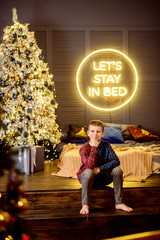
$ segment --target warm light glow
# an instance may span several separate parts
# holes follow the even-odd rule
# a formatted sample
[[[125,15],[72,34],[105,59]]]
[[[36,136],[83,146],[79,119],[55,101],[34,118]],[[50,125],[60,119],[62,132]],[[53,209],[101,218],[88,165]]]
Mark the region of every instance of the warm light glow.
[[[96,83],[101,83],[105,84],[106,83],[111,83],[109,82],[114,83],[119,83],[119,80],[121,76],[121,74],[117,75],[113,74],[114,75],[110,74],[109,75],[103,74],[105,75],[102,74],[100,75],[95,75],[94,78],[96,80],[92,81]]]
[[[22,201],[18,201],[18,205],[21,206],[23,206],[23,202]]]
[[[3,221],[4,219],[4,217],[1,213],[0,215],[0,221]]]
[[[126,95],[127,91],[127,89],[123,87],[118,87],[120,88],[114,87],[112,88],[106,87],[103,88],[103,93],[101,95],[103,94],[103,96],[122,96]],[[92,97],[96,95],[96,96],[100,96],[100,90],[99,86],[98,88],[93,88],[95,87],[91,88],[89,86],[89,94],[90,98],[92,95]]]
[[[7,235],[9,236],[5,237],[5,240],[13,240],[13,237],[11,235]]]
[[[123,63],[119,61],[115,62],[115,61],[110,62],[100,61],[98,66],[100,67],[98,67],[96,66],[96,62],[93,62],[93,69],[96,70],[100,70],[104,71],[105,70],[109,70],[109,71],[114,67],[115,70],[121,70],[122,68],[121,64]]]
[[[138,76],[136,68],[134,64],[128,56],[121,52],[117,50],[111,49],[101,49],[91,53],[83,59],[78,68],[76,78],[76,83],[78,91],[81,97],[87,104],[96,109],[101,110],[109,111],[116,110],[124,106],[129,103],[135,94],[138,84]],[[124,82],[124,77],[128,76],[125,71],[129,69],[133,75],[133,79],[132,83],[133,87],[132,91],[129,90]],[[84,85],[84,79],[83,80],[83,84],[80,80],[81,72],[85,70],[85,66],[88,71],[92,71],[92,75],[85,83],[87,85]],[[103,105],[109,101],[110,99],[106,97],[110,97],[114,98],[113,101],[114,105],[111,107],[100,107],[101,102],[103,99]],[[117,60],[113,60],[113,56],[110,61],[109,57],[112,53],[116,54],[116,58],[123,58],[123,61]],[[103,61],[100,59],[105,57],[97,56],[98,53],[105,54],[107,60]],[[95,104],[94,100],[95,98],[97,102],[98,100],[99,106]],[[82,85],[85,90],[85,95],[82,89]],[[88,65],[88,61],[90,64],[90,70]],[[132,80],[129,77],[128,82]],[[125,64],[129,64],[126,67]]]
[[[14,15],[13,25],[5,27],[3,32],[2,43],[0,46],[0,103],[1,109],[3,113],[1,116],[1,120],[5,126],[0,131],[0,139],[3,140],[11,146],[31,146],[41,144],[46,148],[47,147],[45,143],[48,139],[50,144],[54,149],[60,141],[62,134],[59,130],[59,126],[56,122],[57,117],[55,113],[58,106],[56,99],[55,86],[53,79],[53,74],[50,74],[49,68],[47,63],[45,63],[42,55],[42,51],[38,46],[35,36],[35,32],[30,32],[28,28],[28,24],[20,24],[16,17]]]

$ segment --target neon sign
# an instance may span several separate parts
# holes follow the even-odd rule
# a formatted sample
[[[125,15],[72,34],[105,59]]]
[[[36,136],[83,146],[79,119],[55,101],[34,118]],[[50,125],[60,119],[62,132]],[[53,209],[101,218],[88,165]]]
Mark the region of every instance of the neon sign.
[[[87,104],[96,109],[101,110],[109,111],[116,110],[124,106],[129,103],[135,94],[138,84],[138,76],[136,68],[134,64],[128,56],[121,52],[117,50],[111,49],[102,49],[93,52],[83,59],[78,68],[76,78],[76,82],[78,91],[81,97]]]

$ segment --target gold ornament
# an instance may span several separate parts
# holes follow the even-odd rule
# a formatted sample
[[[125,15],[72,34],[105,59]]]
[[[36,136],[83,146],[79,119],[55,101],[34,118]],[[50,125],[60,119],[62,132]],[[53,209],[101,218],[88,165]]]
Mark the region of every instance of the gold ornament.
[[[33,79],[33,74],[30,74],[28,78],[31,80]]]
[[[3,102],[5,106],[8,102],[8,98],[5,98]]]
[[[18,104],[17,111],[20,111],[21,110],[21,106],[19,105]]]
[[[10,73],[14,74],[14,70],[12,69],[10,69]]]
[[[5,97],[8,97],[8,93],[5,93]]]
[[[13,131],[11,131],[9,135],[11,136],[9,137],[14,137],[15,136],[15,132]],[[13,120],[15,119],[10,119]]]
[[[19,80],[19,76],[15,76],[15,80],[18,81]]]

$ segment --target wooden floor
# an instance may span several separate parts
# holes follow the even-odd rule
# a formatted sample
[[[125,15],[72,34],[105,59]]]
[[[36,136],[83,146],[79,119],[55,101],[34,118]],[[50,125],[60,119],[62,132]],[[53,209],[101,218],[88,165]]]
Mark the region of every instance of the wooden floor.
[[[45,161],[44,167],[44,171],[37,172],[30,174],[21,174],[20,178],[22,179],[24,188],[25,188],[25,191],[43,191],[60,190],[72,190],[79,189],[82,187],[77,179],[68,178],[53,176],[50,173],[58,171],[57,166],[56,168],[57,164],[56,160],[53,161]],[[160,187],[160,175],[156,174],[147,178],[145,182],[124,182],[123,185],[124,188],[137,188]],[[0,178],[0,188],[1,192],[7,191],[6,190],[7,175],[5,176]],[[113,184],[110,184],[109,187],[113,188]]]
[[[22,179],[29,205],[29,209],[24,215],[24,227],[32,236],[32,240],[61,239],[77,240],[82,239],[90,239],[95,240],[112,238],[129,234],[138,233],[147,231],[160,230],[160,175],[153,175],[147,178],[146,182],[124,182],[124,198],[126,203],[135,209],[132,213],[127,213],[120,210],[115,210],[114,205],[114,197],[112,184],[103,189],[94,189],[92,192],[90,214],[87,216],[82,216],[79,212],[81,205],[81,186],[77,179],[65,178],[50,175],[53,171],[57,171],[56,161],[50,162],[46,160],[44,171],[39,172],[27,175],[23,174],[19,177]],[[7,176],[0,178],[0,186],[1,192],[5,195]],[[150,239],[154,240],[154,236]]]

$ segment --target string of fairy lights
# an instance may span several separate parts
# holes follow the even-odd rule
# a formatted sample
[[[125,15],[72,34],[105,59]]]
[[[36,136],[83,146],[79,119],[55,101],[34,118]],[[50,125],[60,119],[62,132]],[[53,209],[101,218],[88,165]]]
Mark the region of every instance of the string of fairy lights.
[[[0,194],[0,239],[3,240],[31,240],[30,234],[23,228],[24,223],[22,217],[22,216],[27,210],[29,206],[29,203],[26,197],[25,191],[22,185],[22,181],[19,176],[19,171],[15,168],[15,164],[14,157],[17,153],[17,151],[12,151],[10,146],[0,145],[0,177],[5,177],[5,181],[3,180],[6,184],[6,191],[1,193]]]

